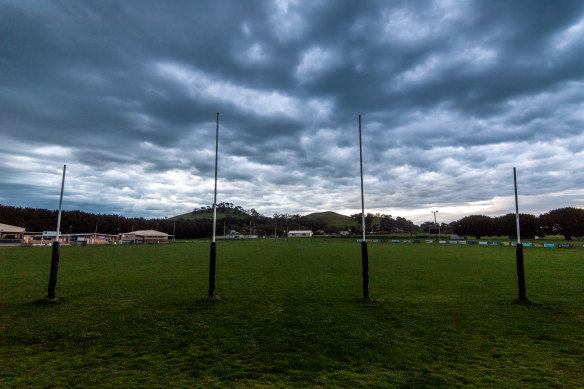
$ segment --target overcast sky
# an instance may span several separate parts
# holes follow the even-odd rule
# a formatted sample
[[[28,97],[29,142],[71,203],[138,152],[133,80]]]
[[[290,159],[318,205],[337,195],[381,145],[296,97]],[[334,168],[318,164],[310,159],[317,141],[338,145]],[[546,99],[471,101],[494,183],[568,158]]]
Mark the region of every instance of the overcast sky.
[[[406,217],[418,223],[432,219],[431,211],[438,210],[438,220],[448,222],[472,214],[502,215],[513,211],[513,166],[517,167],[521,212],[537,214],[565,206],[584,207],[584,1],[576,1],[158,1],[45,1],[0,0],[0,204],[57,209],[63,164],[68,165],[63,208],[128,216],[158,217],[173,216],[213,203],[213,188],[216,112],[220,112],[218,199],[266,214],[332,211],[348,214],[360,212],[358,115],[362,114],[365,203],[366,211]]]

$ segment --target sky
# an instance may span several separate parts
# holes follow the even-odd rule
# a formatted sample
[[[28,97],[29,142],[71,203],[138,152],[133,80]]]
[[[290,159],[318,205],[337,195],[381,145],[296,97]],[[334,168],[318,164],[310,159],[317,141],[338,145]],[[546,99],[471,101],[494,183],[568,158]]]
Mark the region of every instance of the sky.
[[[218,202],[229,202],[270,216],[276,213],[304,214],[328,210],[350,215],[361,211],[358,114],[362,116],[365,211],[405,217],[417,223],[433,220],[432,211],[438,210],[438,222],[449,222],[473,214],[496,216],[514,212],[513,166],[517,168],[520,212],[538,214],[562,207],[584,207],[584,1],[318,1],[136,1],[44,1],[0,0],[0,203],[4,205],[58,209],[63,165],[67,165],[63,209],[137,217],[169,217],[213,204],[216,115],[219,111]]]

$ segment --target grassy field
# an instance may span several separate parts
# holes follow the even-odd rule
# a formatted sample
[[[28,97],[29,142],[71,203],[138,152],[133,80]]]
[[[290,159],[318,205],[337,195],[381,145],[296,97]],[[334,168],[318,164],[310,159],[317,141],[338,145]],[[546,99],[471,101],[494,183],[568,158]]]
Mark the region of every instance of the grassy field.
[[[410,244],[369,244],[372,302],[361,301],[360,245],[354,241],[325,241],[313,240],[218,241],[217,289],[218,301],[207,301],[209,242],[198,242],[145,246],[62,247],[58,288],[59,303],[34,302],[46,294],[51,248],[0,248],[0,388],[81,386],[142,387],[536,387],[582,387],[584,380],[584,257],[581,250],[525,248],[527,296],[538,304],[524,306],[512,303],[517,294],[513,248]]]

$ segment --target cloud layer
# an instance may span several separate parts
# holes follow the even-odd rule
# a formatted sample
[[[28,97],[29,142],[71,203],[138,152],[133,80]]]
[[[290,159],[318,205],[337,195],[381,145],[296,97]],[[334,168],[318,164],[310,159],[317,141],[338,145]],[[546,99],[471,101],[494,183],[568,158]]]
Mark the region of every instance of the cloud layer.
[[[579,2],[437,1],[400,2],[306,1],[121,2],[1,1],[0,6],[0,204],[57,208],[62,164],[68,169],[65,208],[146,217],[172,216],[212,202],[216,112],[220,112],[219,198],[270,215],[275,212],[302,213],[330,210],[346,213],[360,212],[358,114],[362,114],[366,209],[406,217],[419,222],[430,220],[434,209],[447,222],[471,213],[502,214],[513,211],[513,166],[518,168],[522,212],[538,213],[565,206],[584,207],[584,4]]]

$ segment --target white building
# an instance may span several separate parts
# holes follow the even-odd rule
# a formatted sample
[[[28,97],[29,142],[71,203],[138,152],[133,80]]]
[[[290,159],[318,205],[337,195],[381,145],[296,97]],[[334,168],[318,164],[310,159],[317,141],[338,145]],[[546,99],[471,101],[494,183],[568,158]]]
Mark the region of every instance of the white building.
[[[289,238],[296,237],[311,237],[313,236],[313,232],[310,230],[299,230],[295,231],[290,231],[288,232],[288,236]]]
[[[0,223],[0,245],[19,245],[23,243],[24,236],[25,232],[25,228],[10,225],[6,224]]]
[[[169,243],[169,236],[173,236],[168,234],[161,232],[153,230],[141,230],[121,234],[122,244],[139,244],[162,243]]]

